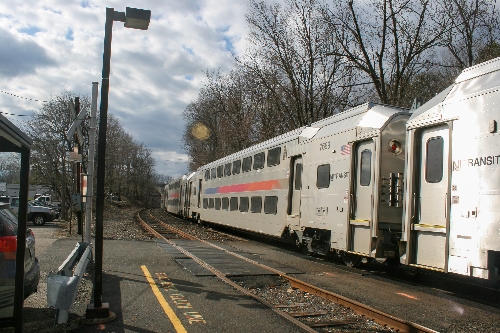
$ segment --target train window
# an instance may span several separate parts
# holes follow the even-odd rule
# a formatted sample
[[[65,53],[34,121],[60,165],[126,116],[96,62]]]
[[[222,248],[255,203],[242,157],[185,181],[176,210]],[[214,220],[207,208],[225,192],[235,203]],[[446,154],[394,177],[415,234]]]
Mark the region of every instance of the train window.
[[[276,196],[265,196],[264,203],[264,213],[267,214],[277,214],[277,209],[278,197]]]
[[[221,198],[215,198],[215,208],[216,210],[220,210],[221,208]]]
[[[278,147],[268,150],[268,153],[267,166],[273,166],[278,165],[280,164],[281,148],[282,147]]]
[[[217,169],[213,168],[211,170],[211,179],[215,179],[216,177],[216,170]]]
[[[247,172],[251,170],[252,162],[252,157],[250,156],[243,158],[242,170],[243,172]]]
[[[209,202],[208,207],[210,209],[214,208],[214,198],[209,198]]]
[[[442,180],[443,176],[443,152],[444,142],[442,137],[436,137],[428,140],[427,145],[426,163],[425,178],[428,183],[438,183]]]
[[[330,183],[330,164],[325,164],[323,165],[319,165],[317,169],[317,188],[321,189],[322,188],[328,188]]]
[[[301,183],[302,165],[303,164],[299,163],[297,165],[296,163],[295,174],[295,179],[294,186],[295,190],[301,190],[302,185]]]
[[[230,176],[231,174],[231,170],[232,164],[230,163],[226,164],[225,163],[224,170],[224,176]]]
[[[241,165],[241,160],[238,160],[233,162],[232,172],[233,176],[234,174],[238,174],[240,173]]]
[[[223,176],[223,166],[221,165],[222,166],[218,166],[217,169],[217,178],[222,178]]]
[[[227,197],[223,197],[222,200],[222,210],[228,210],[229,204],[229,198]]]
[[[247,197],[241,197],[240,200],[240,209],[239,207],[240,212],[248,212],[249,206],[249,198]]]
[[[209,180],[210,178],[210,170],[206,170],[205,173],[205,180]]]
[[[262,210],[262,197],[258,196],[253,196],[255,197],[251,197],[251,202],[250,211],[253,213],[260,213]]]
[[[203,208],[206,209],[208,208],[208,198],[203,198]]]
[[[371,181],[371,160],[372,154],[371,150],[364,150],[361,152],[360,179],[360,185],[363,186],[369,186]]]
[[[265,153],[263,152],[259,153],[254,155],[254,160],[253,169],[255,170],[264,168],[265,158]]]
[[[238,210],[238,198],[236,197],[231,197],[230,200],[230,211],[234,211]]]

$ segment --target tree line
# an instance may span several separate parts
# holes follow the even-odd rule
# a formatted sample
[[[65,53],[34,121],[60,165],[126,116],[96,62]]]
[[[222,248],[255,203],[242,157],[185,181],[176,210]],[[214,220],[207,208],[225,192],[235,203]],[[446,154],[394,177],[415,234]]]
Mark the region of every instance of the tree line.
[[[285,0],[283,4],[251,0],[245,17],[250,30],[248,50],[241,56],[234,56],[236,66],[228,73],[222,73],[218,70],[206,70],[206,81],[195,100],[188,104],[183,114],[187,124],[183,136],[184,148],[190,156],[190,170],[196,170],[199,166],[267,139],[314,122],[368,101],[410,108],[414,99],[419,97],[425,102],[451,84],[461,70],[500,55],[499,34],[499,17],[495,2],[487,0],[394,0],[353,1]]]
[[[52,97],[41,106],[30,119],[20,124],[21,128],[33,141],[30,157],[30,185],[47,185],[60,199],[65,198],[63,217],[71,210],[70,199],[72,194],[77,193],[75,163],[68,160],[68,152],[75,144],[73,138],[68,138],[66,134],[74,120],[69,110],[69,102],[78,99],[79,103],[79,109],[90,115],[90,108],[91,104],[89,96],[78,96],[73,93],[65,91],[59,95]],[[105,166],[105,192],[121,199],[145,205],[151,205],[152,195],[163,178],[154,171],[155,163],[150,150],[142,143],[135,141],[131,135],[126,132],[118,119],[113,115],[109,113],[106,140],[107,148]],[[9,183],[19,183],[19,175],[20,157],[14,153],[0,155],[0,180]],[[87,170],[90,121],[88,117],[81,124],[83,139],[81,150],[82,156],[82,170],[85,174]],[[97,157],[93,156],[96,162],[94,172],[94,183],[97,169]],[[98,142],[97,129],[96,134],[96,155]]]

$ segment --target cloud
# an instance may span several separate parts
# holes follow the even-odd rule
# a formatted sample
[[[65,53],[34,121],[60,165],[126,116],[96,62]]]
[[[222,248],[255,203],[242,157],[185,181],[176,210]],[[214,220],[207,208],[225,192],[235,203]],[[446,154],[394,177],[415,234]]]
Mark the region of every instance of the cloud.
[[[113,28],[109,102],[108,112],[120,119],[125,131],[151,149],[156,160],[156,172],[177,176],[187,172],[188,157],[182,149],[183,143],[184,120],[182,114],[188,103],[194,100],[205,79],[205,72],[212,70],[230,71],[234,63],[231,53],[239,54],[245,50],[247,28],[244,17],[248,1],[220,0],[149,0],[138,3],[128,0],[107,0],[103,2],[92,0],[73,1],[57,0],[24,0],[20,2],[0,2],[0,73],[5,79],[0,86],[1,90],[34,99],[46,100],[66,90],[81,95],[90,95],[93,81],[101,83],[104,29],[106,6],[124,12],[126,7],[140,7],[151,10],[152,16],[148,31],[125,29],[122,22],[114,22]],[[40,107],[40,103],[0,94],[0,111],[23,114],[32,112]],[[176,163],[166,163],[165,160],[176,160]]]
[[[40,47],[37,43],[30,39],[25,39],[17,38],[8,31],[0,28],[0,74],[9,77],[14,77],[22,75],[36,73],[37,68],[54,66],[58,63],[54,59],[50,58],[44,48]]]

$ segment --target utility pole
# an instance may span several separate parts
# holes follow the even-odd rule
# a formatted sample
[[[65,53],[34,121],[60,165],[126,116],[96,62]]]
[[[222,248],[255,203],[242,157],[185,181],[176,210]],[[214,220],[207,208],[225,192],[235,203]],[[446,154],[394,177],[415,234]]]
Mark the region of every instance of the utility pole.
[[[65,220],[67,219],[66,202],[66,155],[65,146],[66,144],[64,140],[61,148],[62,150],[62,181],[61,198],[61,202],[62,208],[61,213],[61,217]],[[70,224],[70,234],[71,232],[71,222]]]
[[[91,114],[89,136],[88,168],[87,177],[87,185],[86,208],[86,212],[85,216],[86,220],[85,225],[85,242],[90,244],[91,240],[92,204],[93,206],[93,182],[94,166],[95,144],[95,138],[97,123],[97,116],[96,118],[97,110],[98,86],[98,82],[92,82],[92,95]]]
[[[76,166],[76,175],[75,179],[76,183],[76,196],[77,200],[76,204],[77,210],[76,209],[77,221],[77,235],[83,235],[83,217],[81,191],[81,183],[82,165],[81,161],[77,161]],[[82,142],[80,142],[80,138],[76,132],[74,135],[76,139],[77,145],[77,152],[81,157],[82,151]],[[79,97],[75,97],[75,107],[76,115],[80,114],[80,104]]]

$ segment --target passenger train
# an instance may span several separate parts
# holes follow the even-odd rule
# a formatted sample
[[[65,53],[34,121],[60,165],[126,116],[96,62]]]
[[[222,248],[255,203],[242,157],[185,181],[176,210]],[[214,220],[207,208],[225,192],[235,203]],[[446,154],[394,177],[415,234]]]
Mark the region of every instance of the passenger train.
[[[348,265],[356,265],[362,259],[380,258],[413,267],[466,275],[498,282],[500,262],[500,139],[498,124],[500,117],[500,57],[464,70],[452,85],[420,107],[411,111],[401,108],[373,103],[367,103],[271,139],[208,164],[167,184],[162,195],[162,206],[169,212],[200,221],[217,224],[293,241],[309,253],[325,254],[332,252],[339,254]]]

